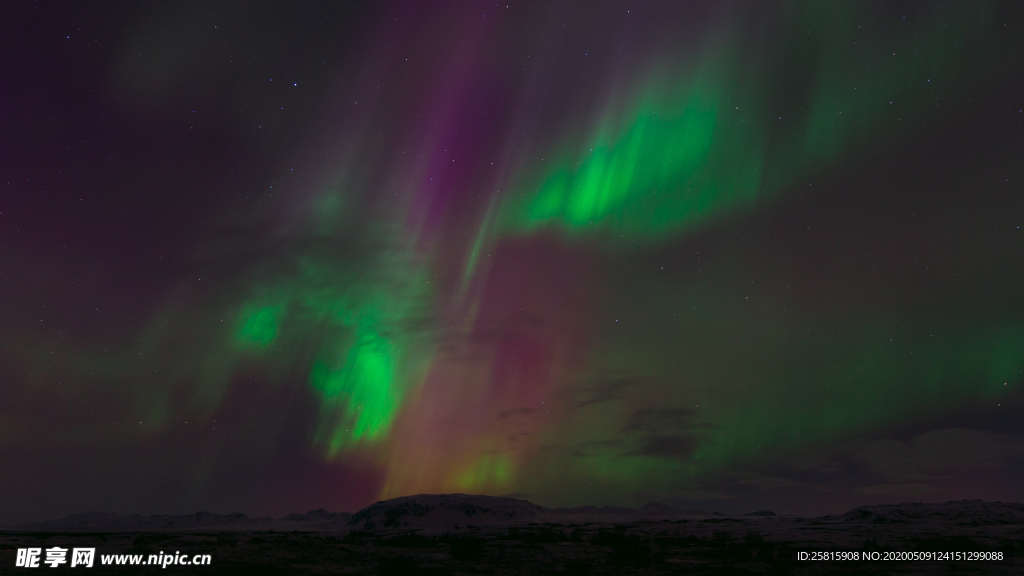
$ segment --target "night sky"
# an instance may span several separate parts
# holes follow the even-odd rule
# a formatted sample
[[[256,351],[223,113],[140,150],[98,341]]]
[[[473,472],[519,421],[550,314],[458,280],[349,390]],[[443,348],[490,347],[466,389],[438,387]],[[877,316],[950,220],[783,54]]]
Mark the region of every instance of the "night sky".
[[[0,492],[0,524],[95,510],[130,513],[353,511],[379,499],[422,493],[512,494],[545,506],[665,504],[730,512],[833,513],[861,504],[970,499],[1024,501],[1024,7],[1019,2],[516,2],[227,3],[6,3],[0,11]]]

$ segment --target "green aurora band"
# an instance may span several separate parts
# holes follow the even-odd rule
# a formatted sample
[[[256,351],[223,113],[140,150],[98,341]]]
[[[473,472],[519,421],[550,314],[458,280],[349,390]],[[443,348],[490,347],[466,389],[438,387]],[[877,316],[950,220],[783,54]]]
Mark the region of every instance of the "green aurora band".
[[[838,159],[877,145],[880,130],[894,139],[935,115],[935,107],[973,83],[990,82],[1009,71],[975,63],[994,47],[983,39],[993,15],[990,3],[946,4],[911,36],[864,36],[854,23],[868,21],[846,3],[805,3],[788,7],[780,40],[754,57],[741,41],[718,39],[705,48],[704,55],[690,62],[659,62],[608,100],[586,136],[570,135],[558,147],[531,155],[503,195],[496,216],[484,217],[462,278],[485,273],[479,255],[519,236],[554,232],[571,238],[580,235],[630,251],[671,241],[696,227],[755,210],[828,169]],[[964,398],[995,396],[1024,367],[1024,325],[1011,324],[956,338],[947,334],[906,363],[910,350],[871,342],[887,329],[850,319],[854,336],[842,341],[826,338],[813,345],[793,340],[782,327],[732,369],[745,380],[798,349],[813,357],[846,358],[828,367],[793,358],[780,372],[801,374],[792,380],[768,371],[760,388],[723,391],[738,382],[708,366],[703,386],[690,382],[679,391],[695,400],[695,414],[673,433],[677,444],[693,443],[691,458],[657,457],[623,451],[615,426],[594,437],[586,421],[624,421],[620,406],[596,407],[539,428],[567,443],[603,445],[572,461],[572,477],[597,478],[616,487],[631,486],[642,476],[652,491],[677,489],[680,481],[757,457],[766,446],[790,449],[847,436]],[[236,346],[267,350],[289,322],[293,332],[326,334],[309,371],[308,385],[321,397],[321,411],[313,440],[327,459],[342,458],[349,447],[384,442],[434,352],[426,345],[412,353],[401,326],[412,308],[436,307],[426,290],[396,290],[372,283],[358,296],[348,292],[355,280],[333,277],[330,263],[307,264],[305,274],[254,288],[254,294],[275,293],[272,304],[262,296],[242,305]],[[550,475],[565,474],[562,461],[517,460],[492,447],[480,454],[443,454],[444,449],[427,450],[444,463],[440,478],[400,485],[388,495],[421,489],[509,490],[532,480],[531,492],[551,494]],[[592,356],[617,356],[616,350],[646,349],[646,366],[629,361],[601,368],[616,372],[659,373],[668,365],[683,373],[699,372],[700,358],[679,359],[638,337],[636,341],[614,340]],[[798,60],[807,74],[798,90],[780,84],[793,81],[783,69]],[[695,309],[714,308],[703,295],[690,295]],[[818,384],[845,381],[850,384],[820,391]],[[678,394],[660,392],[670,406],[680,402]],[[785,319],[764,319],[765,324],[785,326]],[[798,33],[812,27],[815,35]]]

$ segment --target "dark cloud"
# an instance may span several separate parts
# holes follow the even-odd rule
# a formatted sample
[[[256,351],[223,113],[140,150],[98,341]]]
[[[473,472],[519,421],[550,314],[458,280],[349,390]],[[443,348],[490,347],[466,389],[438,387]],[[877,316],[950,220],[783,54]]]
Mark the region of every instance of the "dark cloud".
[[[506,409],[498,412],[497,419],[502,420],[512,417],[529,415],[535,412],[535,409],[526,407],[517,407],[519,408]]]
[[[688,430],[691,426],[691,419],[694,414],[693,410],[686,408],[643,408],[633,412],[630,418],[622,429],[623,432],[645,430],[649,433],[654,433],[662,431]]]
[[[635,376],[619,375],[609,375],[589,379],[578,382],[571,387],[569,391],[574,400],[572,407],[578,409],[605,402],[613,401],[628,397],[631,389],[640,383],[641,379]]]
[[[697,445],[697,439],[692,436],[678,435],[680,436],[653,436],[644,439],[640,447],[625,453],[629,456],[649,456],[672,459],[689,459],[695,452]]]
[[[611,449],[614,449],[622,445],[622,440],[598,440],[596,441],[589,441],[581,443],[570,449],[569,453],[572,457],[583,458],[593,457],[604,453]]]
[[[861,447],[854,456],[873,476],[894,482],[918,485],[940,485],[948,479],[977,474],[994,474],[1011,468],[1024,462],[1024,437],[1014,436],[970,429],[934,429],[915,436],[907,441],[888,439],[877,440]]]

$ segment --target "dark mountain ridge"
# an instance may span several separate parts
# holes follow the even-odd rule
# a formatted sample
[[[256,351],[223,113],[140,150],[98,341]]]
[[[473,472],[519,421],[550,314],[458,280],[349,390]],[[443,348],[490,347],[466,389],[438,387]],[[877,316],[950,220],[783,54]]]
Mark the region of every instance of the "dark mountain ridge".
[[[481,495],[451,494],[422,494],[379,501],[355,513],[331,512],[322,508],[304,513],[293,513],[279,518],[251,517],[241,513],[224,514],[205,512],[188,515],[121,515],[103,512],[89,512],[70,515],[60,519],[4,527],[3,531],[65,532],[126,532],[211,530],[242,531],[264,530],[269,531],[304,530],[321,531],[439,529],[522,523],[565,523],[579,517],[588,522],[611,522],[644,518],[721,517],[729,516],[702,510],[681,510],[652,501],[639,508],[585,506],[569,508],[547,508],[522,499]],[[882,524],[933,522],[964,525],[1007,524],[1024,524],[1024,504],[965,500],[940,503],[914,503],[862,506],[841,514],[808,519],[832,523],[852,522]],[[778,518],[772,511],[760,510],[743,516],[772,520]]]

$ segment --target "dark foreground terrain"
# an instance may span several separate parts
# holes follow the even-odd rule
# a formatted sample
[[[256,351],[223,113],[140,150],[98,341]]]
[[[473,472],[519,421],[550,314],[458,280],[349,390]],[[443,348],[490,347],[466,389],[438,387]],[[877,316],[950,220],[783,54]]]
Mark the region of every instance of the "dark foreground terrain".
[[[82,514],[51,522],[11,527],[0,533],[0,573],[35,573],[34,569],[15,568],[17,548],[42,548],[39,568],[43,573],[128,574],[165,573],[224,574],[368,574],[425,575],[488,574],[982,574],[1024,574],[1024,505],[975,501],[862,507],[842,515],[811,518],[776,516],[766,511],[744,516],[724,516],[701,511],[679,511],[653,503],[638,510],[612,508],[545,509],[521,500],[459,495],[409,497],[378,503],[353,515],[318,511],[276,519],[228,515],[124,517],[110,514]],[[160,554],[210,555],[210,566],[102,565],[102,557],[111,555],[130,563],[134,554],[143,563]],[[45,566],[46,549],[97,548],[94,567]],[[801,552],[841,552],[854,559],[800,560]],[[945,557],[935,560],[904,560],[906,552],[942,553]]]

